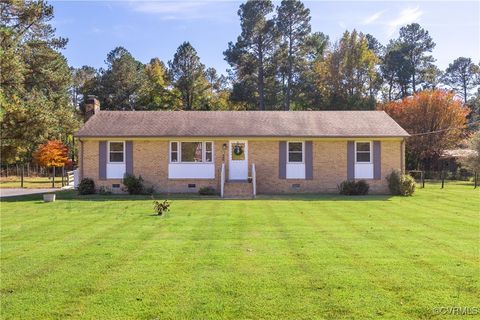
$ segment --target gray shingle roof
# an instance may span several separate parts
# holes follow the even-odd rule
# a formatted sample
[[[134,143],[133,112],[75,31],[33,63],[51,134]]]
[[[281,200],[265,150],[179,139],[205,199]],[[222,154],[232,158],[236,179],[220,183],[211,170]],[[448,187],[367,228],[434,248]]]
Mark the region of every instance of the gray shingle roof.
[[[76,137],[276,137],[405,137],[409,134],[383,111],[100,111],[91,117],[77,133]]]

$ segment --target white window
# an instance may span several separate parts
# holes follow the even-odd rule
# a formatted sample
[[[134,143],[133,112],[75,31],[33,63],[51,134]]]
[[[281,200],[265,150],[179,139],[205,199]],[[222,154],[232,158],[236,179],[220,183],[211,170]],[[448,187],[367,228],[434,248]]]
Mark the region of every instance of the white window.
[[[371,163],[372,161],[372,151],[371,142],[356,142],[355,145],[356,162],[359,163]]]
[[[112,163],[124,163],[125,146],[125,142],[118,142],[110,141],[108,145],[109,162]]]
[[[180,143],[176,142],[171,142],[170,147],[170,162],[174,163],[179,161],[178,153],[179,154],[178,144]]]
[[[213,160],[213,143],[211,142],[205,142],[205,162],[212,162]]]
[[[170,142],[170,163],[198,163],[207,162],[205,163],[213,162],[213,142],[208,142],[194,141],[192,142],[189,141],[185,142]]]
[[[288,142],[288,155],[287,159],[288,163],[303,163],[304,155],[304,143],[302,142]]]

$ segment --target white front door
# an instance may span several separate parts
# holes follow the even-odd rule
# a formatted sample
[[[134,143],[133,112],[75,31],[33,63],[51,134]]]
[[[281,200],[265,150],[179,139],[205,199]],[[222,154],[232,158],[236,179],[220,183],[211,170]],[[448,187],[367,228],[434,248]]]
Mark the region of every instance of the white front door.
[[[248,142],[245,140],[235,140],[229,142],[229,180],[247,180],[248,176]]]

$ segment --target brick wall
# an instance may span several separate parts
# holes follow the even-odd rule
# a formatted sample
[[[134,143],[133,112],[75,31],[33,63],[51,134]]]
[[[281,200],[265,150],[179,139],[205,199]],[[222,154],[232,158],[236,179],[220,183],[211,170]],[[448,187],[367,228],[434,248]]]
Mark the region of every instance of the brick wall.
[[[313,180],[291,179],[279,179],[278,141],[248,141],[249,174],[251,175],[251,164],[255,162],[257,177],[257,194],[307,192],[336,193],[338,184],[347,178],[347,141],[335,141],[313,141]],[[154,186],[157,192],[177,193],[190,192],[197,192],[200,187],[211,186],[220,191],[220,174],[223,150],[221,146],[229,141],[221,140],[214,141],[214,158],[216,171],[215,179],[168,179],[168,156],[169,148],[168,141],[150,140],[134,140],[133,145],[134,175],[140,175],[144,178],[146,186]],[[382,156],[381,160],[382,176],[381,180],[367,180],[370,185],[372,193],[388,193],[385,177],[394,169],[401,169],[402,165],[401,152],[402,148],[401,141],[381,141]],[[112,184],[117,184],[122,181],[118,179],[98,180],[98,141],[87,141],[83,142],[80,158],[83,177],[89,177],[95,180],[97,186],[105,186],[111,188]],[[226,169],[226,177],[228,177],[228,150],[225,155]],[[196,184],[196,188],[189,188],[188,184]]]

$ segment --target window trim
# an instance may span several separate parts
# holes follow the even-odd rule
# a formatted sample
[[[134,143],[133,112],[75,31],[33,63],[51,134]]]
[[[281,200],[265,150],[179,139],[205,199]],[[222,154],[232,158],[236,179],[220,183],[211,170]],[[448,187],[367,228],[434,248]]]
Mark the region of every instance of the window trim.
[[[213,141],[202,141],[202,163],[213,163],[214,161],[214,146]],[[211,161],[207,162],[206,160],[207,150],[207,146],[206,148],[207,143],[211,143],[211,150],[209,151],[207,151],[211,153]]]
[[[215,150],[214,141],[210,140],[171,140],[173,141],[169,141],[169,155],[168,153],[169,164],[214,164],[215,158]],[[185,142],[187,143],[190,142],[200,142],[202,145],[202,161],[200,162],[185,162],[181,161],[182,157],[181,150],[182,149],[181,144]],[[211,154],[212,152],[212,161],[208,162],[206,160],[206,143],[211,143],[212,145]],[[172,156],[172,143],[177,143],[177,156],[178,161],[174,162],[170,161],[172,160],[171,154]]]
[[[108,156],[107,163],[110,164],[125,164],[125,159],[126,149],[125,151],[126,146],[125,141],[108,141],[107,146],[107,158]],[[110,144],[113,143],[122,143],[123,147],[122,154],[123,152],[123,160],[122,162],[114,161],[115,162],[110,161]],[[115,153],[121,153],[118,151],[112,151]]]
[[[305,141],[287,141],[287,146],[286,151],[287,155],[286,156],[287,164],[304,164],[305,162]],[[292,163],[289,159],[289,152],[290,154],[289,148],[289,144],[292,143],[301,143],[302,145],[302,152],[301,150],[302,156],[302,161],[300,162],[292,161]],[[300,152],[293,151],[293,152],[298,153]]]
[[[372,164],[373,162],[373,148],[372,141],[355,141],[355,163],[358,164]],[[369,143],[369,149],[370,161],[360,161],[360,163],[357,159],[357,144],[359,143]],[[358,151],[362,153],[368,153],[365,151]]]
[[[180,147],[181,149],[180,142],[178,141],[170,141],[169,144],[169,153],[168,155],[169,159],[169,163],[180,163],[181,158],[180,157]],[[175,151],[177,154],[177,161],[172,161],[172,154],[173,150],[172,149],[172,144],[175,143],[177,144],[177,150]]]

